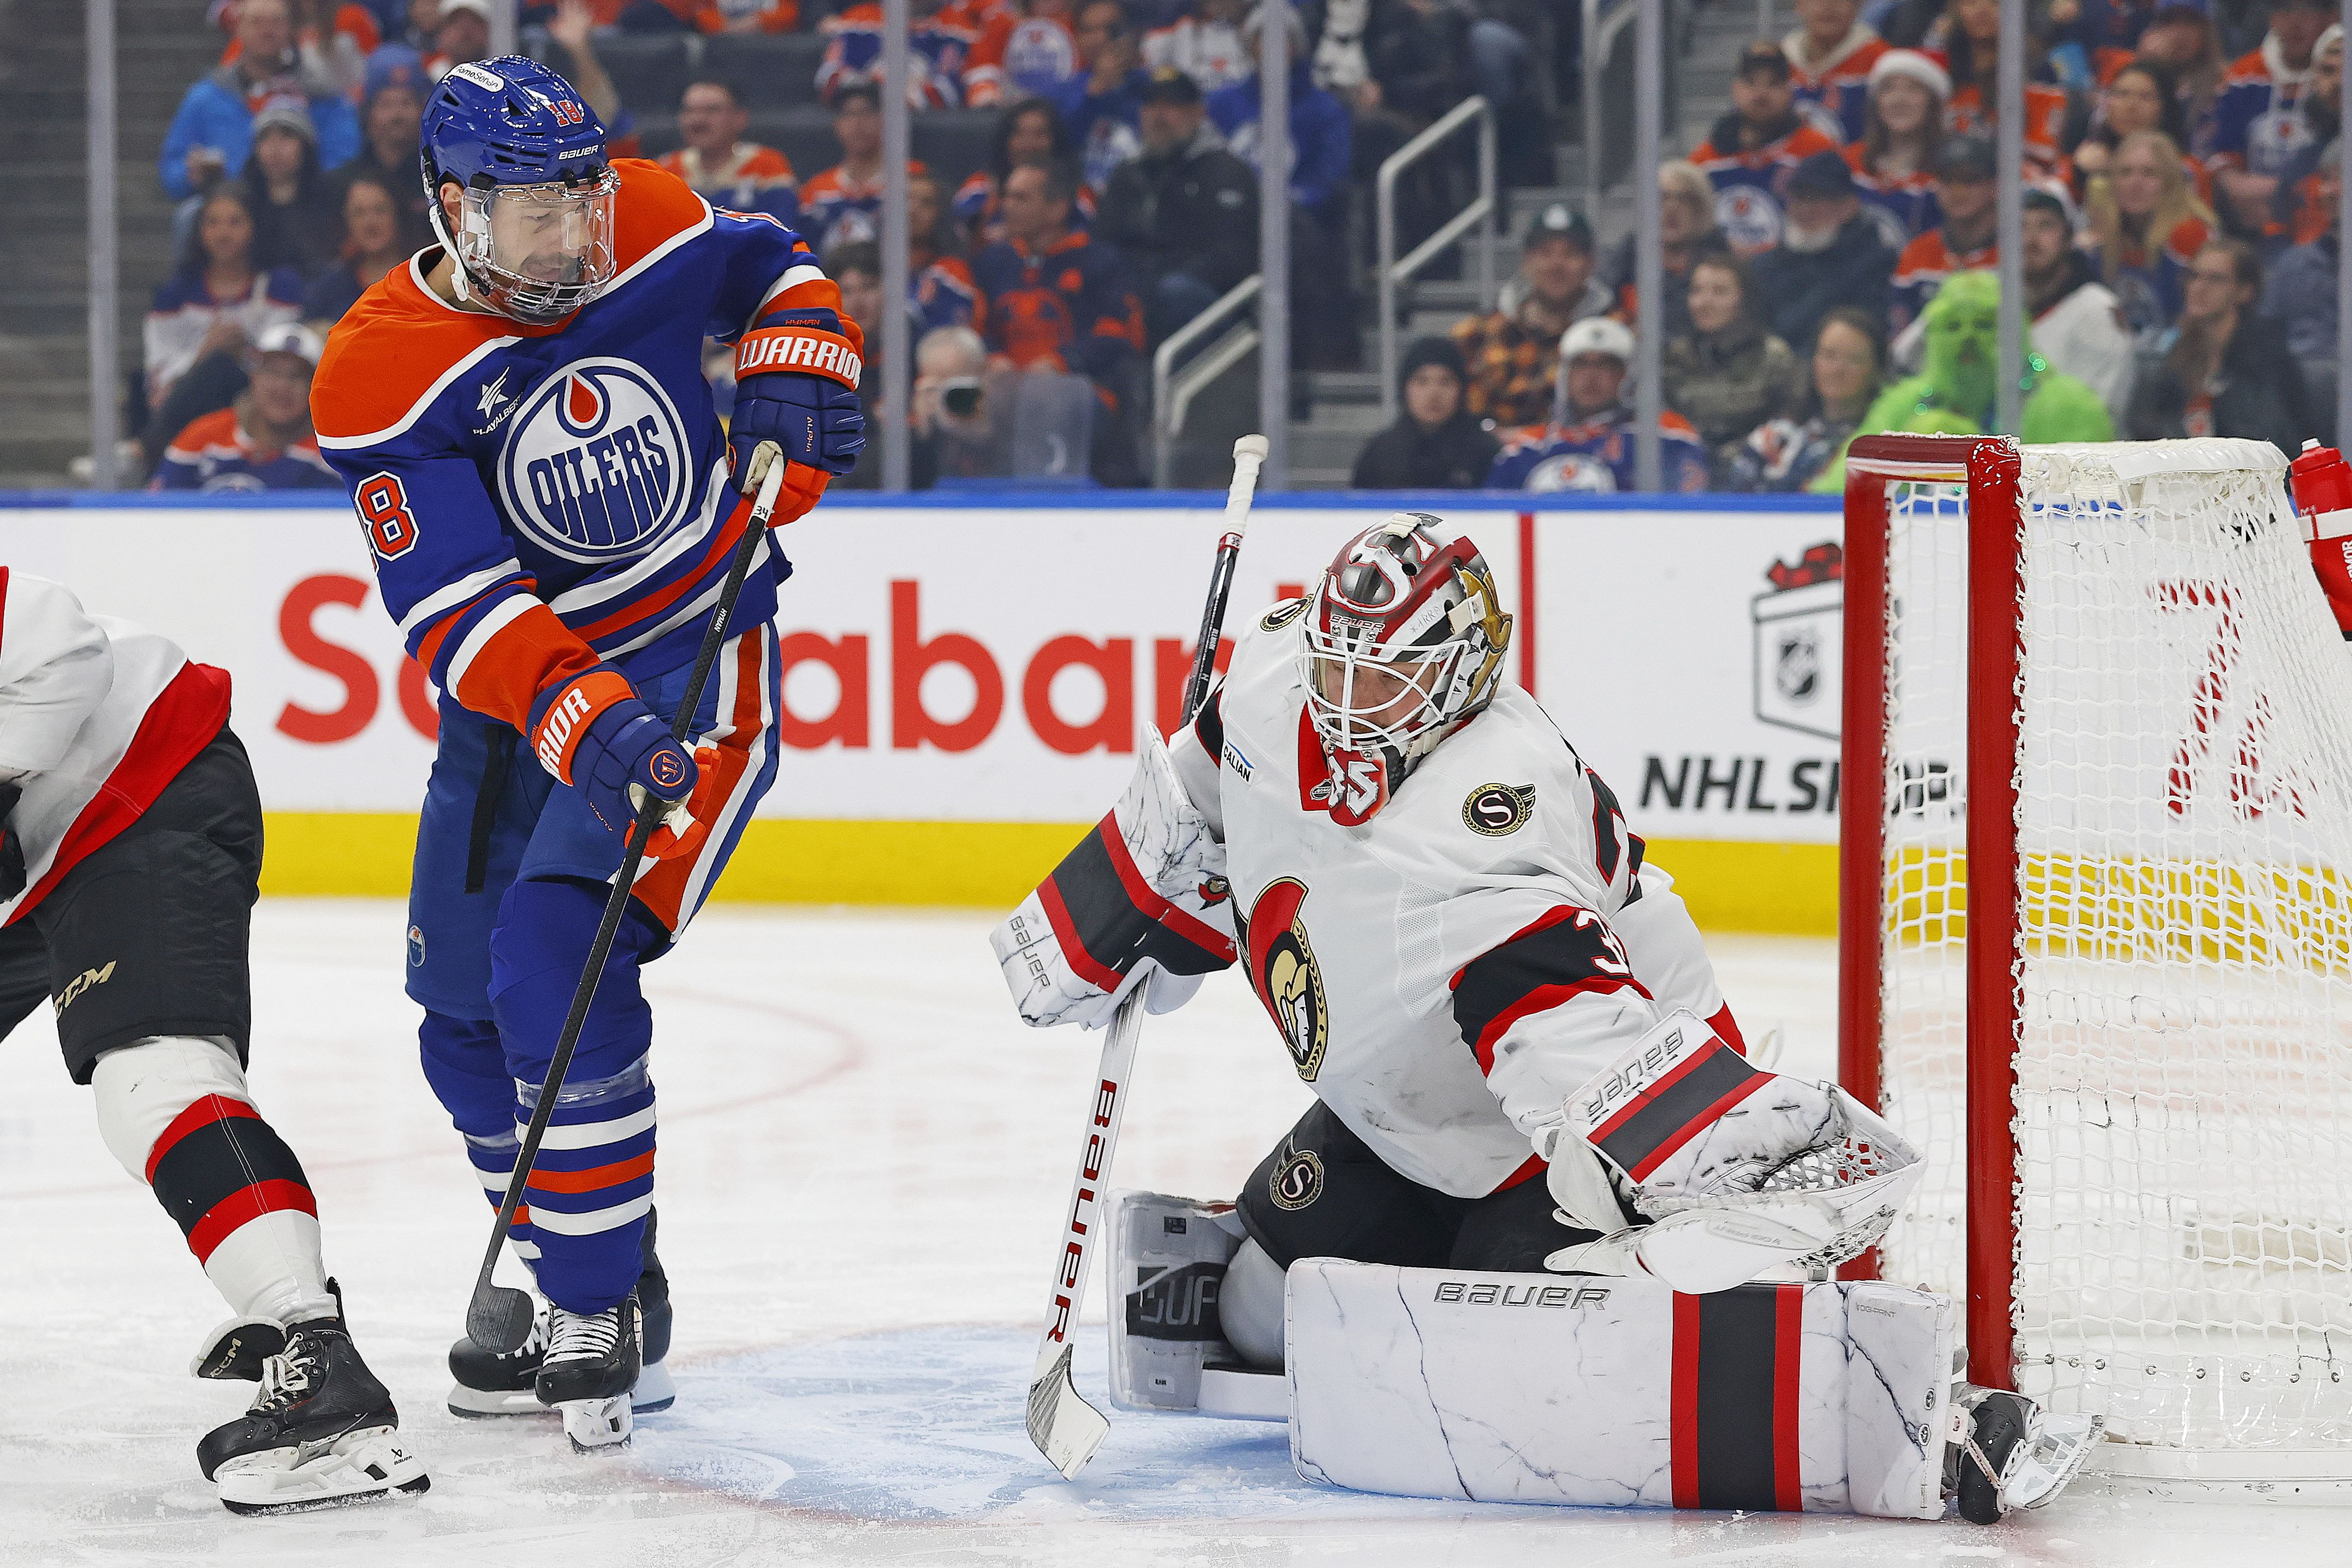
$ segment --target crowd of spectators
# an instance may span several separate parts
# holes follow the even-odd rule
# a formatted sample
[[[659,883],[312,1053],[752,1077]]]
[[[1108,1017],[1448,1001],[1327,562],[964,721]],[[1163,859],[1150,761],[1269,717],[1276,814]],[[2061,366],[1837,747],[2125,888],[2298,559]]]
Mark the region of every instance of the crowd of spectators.
[[[1257,270],[1262,144],[1257,76],[1262,27],[1277,16],[1291,33],[1286,219],[1301,277],[1291,300],[1295,363],[1305,369],[1349,368],[1361,353],[1350,268],[1319,264],[1363,245],[1369,185],[1381,160],[1474,89],[1486,91],[1505,120],[1513,179],[1551,180],[1539,0],[913,0],[909,79],[896,87],[884,75],[881,5],[872,0],[213,0],[224,46],[218,66],[188,89],[160,151],[157,177],[176,203],[176,264],[151,311],[133,422],[152,483],[297,483],[310,432],[291,434],[292,468],[270,458],[269,443],[289,435],[260,386],[292,362],[268,334],[297,323],[315,344],[368,288],[434,238],[416,156],[423,106],[443,75],[489,55],[495,5],[512,4],[528,46],[564,73],[608,127],[616,157],[646,149],[711,202],[789,223],[821,254],[872,344],[912,345],[917,478],[1089,476],[1107,485],[1140,484],[1149,353]],[[814,33],[795,101],[828,117],[839,160],[812,170],[756,138],[742,72],[694,73],[672,100],[625,103],[603,58],[618,37]],[[908,298],[882,295],[883,96],[895,90],[919,110],[995,110],[975,173],[953,186],[910,161]],[[1405,191],[1407,243],[1441,224],[1459,200],[1426,168]],[[267,460],[206,467],[178,460],[186,440],[217,453],[226,428]],[[722,413],[732,404],[724,353],[706,358]],[[873,417],[888,420],[877,375],[865,393]]]
[[[1670,489],[1828,489],[1840,481],[1843,444],[1864,430],[1989,430],[1993,417],[1999,165],[1994,76],[2000,0],[1794,0],[1797,26],[1783,39],[1754,41],[1738,58],[1729,109],[1689,158],[1658,170],[1664,259],[1662,333],[1664,481]],[[2269,440],[2290,453],[2334,422],[2343,33],[2332,1],[2032,0],[2021,142],[2028,437],[2096,439],[2221,435]],[[1634,425],[1627,374],[1645,317],[1634,294],[1632,237],[1597,267],[1591,225],[1564,205],[1528,219],[1518,279],[1496,310],[1407,353],[1402,418],[1367,447],[1358,482],[1459,483],[1465,414],[1501,444],[1481,484],[1546,489],[1630,489]]]

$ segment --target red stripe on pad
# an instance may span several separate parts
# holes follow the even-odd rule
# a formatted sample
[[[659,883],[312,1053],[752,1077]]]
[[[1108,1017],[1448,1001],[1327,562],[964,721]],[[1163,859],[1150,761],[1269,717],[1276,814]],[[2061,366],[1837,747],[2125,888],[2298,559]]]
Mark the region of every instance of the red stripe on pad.
[[[1650,994],[1636,981],[1612,977],[1589,977],[1570,984],[1542,986],[1531,992],[1491,1019],[1473,1048],[1483,1074],[1492,1074],[1495,1048],[1515,1023],[1527,1016],[1560,1006],[1580,994],[1603,994],[1628,988],[1648,999]]]
[[[1622,1130],[1624,1124],[1665,1091],[1710,1058],[1718,1047],[1711,1045],[1694,1052],[1663,1077],[1638,1094],[1615,1114],[1587,1136],[1596,1145]]]
[[[310,1188],[302,1184],[288,1180],[273,1180],[247,1186],[213,1206],[188,1234],[188,1245],[201,1265],[207,1261],[213,1251],[239,1227],[271,1212],[298,1212],[316,1216],[315,1202]]]
[[[1803,1508],[1799,1441],[1802,1310],[1805,1287],[1794,1283],[1776,1285],[1776,1352],[1774,1360],[1773,1423],[1774,1474],[1777,1509],[1785,1512],[1801,1512]]]
[[[1698,1439],[1698,1411],[1700,1327],[1699,1298],[1677,1293],[1673,1298],[1674,1312],[1670,1411],[1670,1436],[1673,1506],[1685,1510],[1699,1508]]]
[[[1133,905],[1150,920],[1229,963],[1237,956],[1234,942],[1161,897],[1140,874],[1124,843],[1114,813],[1107,815],[1099,826],[1108,858]]]
[[[257,1110],[247,1103],[217,1095],[205,1095],[190,1103],[170,1122],[152,1145],[142,1173],[143,1180],[152,1186],[156,1168],[169,1152],[189,1134],[202,1127],[231,1118],[260,1119]]]

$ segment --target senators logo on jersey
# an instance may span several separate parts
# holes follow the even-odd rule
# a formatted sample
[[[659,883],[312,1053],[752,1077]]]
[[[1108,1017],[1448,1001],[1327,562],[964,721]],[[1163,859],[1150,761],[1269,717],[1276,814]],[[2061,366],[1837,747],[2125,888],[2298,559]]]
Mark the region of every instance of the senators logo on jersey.
[[[694,487],[686,468],[689,445],[684,421],[659,381],[640,367],[617,359],[590,359],[564,365],[533,390],[512,418],[497,475],[505,510],[536,542],[560,555],[584,563],[643,553],[683,519]]]
[[[1329,1013],[1324,982],[1299,913],[1308,889],[1294,878],[1276,879],[1260,893],[1243,925],[1243,950],[1247,953],[1249,981],[1282,1034],[1300,1079],[1312,1083],[1320,1072],[1328,1042]]]

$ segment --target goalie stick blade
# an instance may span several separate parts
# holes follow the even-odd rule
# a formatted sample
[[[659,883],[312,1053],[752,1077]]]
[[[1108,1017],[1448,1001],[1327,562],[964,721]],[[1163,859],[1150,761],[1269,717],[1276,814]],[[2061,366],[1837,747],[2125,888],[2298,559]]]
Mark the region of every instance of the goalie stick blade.
[[[1089,1462],[1110,1430],[1108,1418],[1084,1400],[1076,1391],[1071,1371],[1072,1348],[1065,1344],[1049,1371],[1033,1380],[1028,1393],[1027,1428],[1032,1442],[1066,1479],[1072,1479]]]

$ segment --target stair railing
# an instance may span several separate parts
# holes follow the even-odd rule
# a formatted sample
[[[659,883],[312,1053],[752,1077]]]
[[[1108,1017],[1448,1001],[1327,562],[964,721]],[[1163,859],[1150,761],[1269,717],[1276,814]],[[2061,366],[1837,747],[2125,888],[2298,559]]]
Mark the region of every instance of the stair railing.
[[[1376,177],[1376,229],[1379,247],[1378,285],[1380,391],[1383,419],[1392,421],[1397,415],[1400,351],[1396,305],[1399,288],[1473,228],[1484,225],[1484,243],[1475,247],[1479,310],[1491,309],[1496,296],[1495,260],[1498,211],[1496,121],[1492,106],[1485,97],[1473,95],[1429,126],[1382,163]],[[1478,194],[1474,201],[1400,260],[1397,257],[1396,184],[1402,173],[1474,121],[1477,124]]]
[[[1154,429],[1154,488],[1170,489],[1174,444],[1181,435],[1192,403],[1204,388],[1258,346],[1256,327],[1246,322],[1179,370],[1178,357],[1252,304],[1259,292],[1261,277],[1253,273],[1169,337],[1155,351],[1152,361],[1152,404]]]

